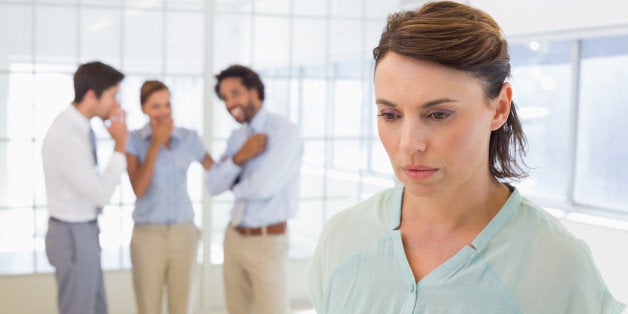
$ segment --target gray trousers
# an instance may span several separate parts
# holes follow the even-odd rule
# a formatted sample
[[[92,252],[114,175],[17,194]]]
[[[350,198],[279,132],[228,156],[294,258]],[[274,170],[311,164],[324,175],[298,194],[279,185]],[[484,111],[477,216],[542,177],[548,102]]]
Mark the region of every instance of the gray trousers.
[[[60,314],[107,314],[107,307],[100,258],[99,229],[96,221],[79,223],[64,222],[51,218],[49,222],[48,229],[45,240],[46,251],[50,264],[55,267],[55,272],[58,291],[57,300]]]

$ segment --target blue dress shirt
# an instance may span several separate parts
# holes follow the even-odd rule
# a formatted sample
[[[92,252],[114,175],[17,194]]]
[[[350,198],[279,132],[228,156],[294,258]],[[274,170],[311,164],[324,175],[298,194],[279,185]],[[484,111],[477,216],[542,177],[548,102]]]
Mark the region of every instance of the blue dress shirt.
[[[219,161],[215,162],[208,172],[207,180],[210,194],[217,195],[229,189],[233,191],[236,201],[245,203],[243,216],[240,225],[247,227],[257,227],[264,226],[287,220],[295,215],[299,199],[299,179],[301,163],[303,152],[303,145],[298,128],[286,118],[269,112],[262,107],[257,113],[249,124],[243,124],[242,127],[232,132],[227,143],[226,151]],[[265,133],[268,137],[266,149],[264,152],[240,166],[233,163],[233,157],[240,149],[249,137],[256,133]]]
[[[151,181],[144,195],[136,200],[136,207],[133,213],[133,218],[136,223],[143,224],[165,225],[191,222],[194,217],[193,208],[187,190],[187,172],[191,162],[201,162],[207,152],[204,145],[195,131],[183,128],[176,128],[172,131],[170,148],[162,146],[159,151]],[[152,140],[152,130],[149,124],[142,128],[131,132],[127,141],[126,153],[136,156],[141,164],[145,162],[147,152]]]

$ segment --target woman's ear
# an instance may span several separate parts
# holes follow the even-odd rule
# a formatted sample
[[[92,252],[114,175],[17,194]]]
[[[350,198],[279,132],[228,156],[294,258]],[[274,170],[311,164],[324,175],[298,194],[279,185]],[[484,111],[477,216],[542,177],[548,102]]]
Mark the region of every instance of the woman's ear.
[[[497,130],[506,122],[509,115],[512,102],[512,89],[510,83],[505,82],[502,87],[500,93],[497,98],[493,100],[494,104],[494,114],[491,123],[491,131]]]

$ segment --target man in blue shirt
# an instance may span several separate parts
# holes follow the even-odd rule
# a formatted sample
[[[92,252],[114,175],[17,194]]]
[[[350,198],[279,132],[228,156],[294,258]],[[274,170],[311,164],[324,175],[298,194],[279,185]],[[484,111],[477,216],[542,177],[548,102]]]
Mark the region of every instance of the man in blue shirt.
[[[234,193],[235,201],[224,242],[224,280],[228,312],[234,314],[257,312],[261,314],[279,314],[288,312],[285,269],[288,249],[287,220],[293,217],[298,206],[299,178],[303,146],[298,128],[287,119],[267,111],[262,106],[265,97],[264,86],[258,74],[249,68],[239,65],[232,65],[218,74],[215,90],[219,98],[224,101],[226,108],[235,120],[242,125],[229,136],[225,154],[211,167],[208,174],[208,187],[211,195],[217,195],[229,189]]]

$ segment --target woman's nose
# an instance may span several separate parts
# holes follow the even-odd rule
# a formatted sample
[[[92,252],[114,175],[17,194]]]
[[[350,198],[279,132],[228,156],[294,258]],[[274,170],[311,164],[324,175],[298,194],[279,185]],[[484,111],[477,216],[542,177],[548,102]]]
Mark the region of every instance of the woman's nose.
[[[427,147],[427,138],[428,132],[424,126],[419,123],[413,122],[406,122],[403,126],[400,134],[401,138],[399,142],[400,150],[405,153],[410,155],[419,152],[424,152]]]

